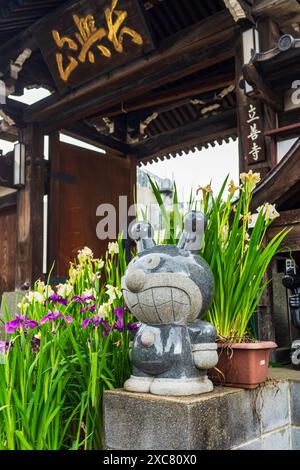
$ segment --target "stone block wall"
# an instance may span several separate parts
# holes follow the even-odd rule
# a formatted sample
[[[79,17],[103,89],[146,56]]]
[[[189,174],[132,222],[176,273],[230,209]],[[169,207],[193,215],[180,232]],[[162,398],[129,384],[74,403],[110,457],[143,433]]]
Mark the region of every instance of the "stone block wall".
[[[104,402],[105,443],[107,448],[119,450],[182,450],[229,449],[251,450],[300,449],[300,372],[285,373],[285,369],[275,373],[275,378],[271,376],[266,384],[255,390],[245,390],[221,387],[216,387],[212,393],[189,397],[162,397],[145,394],[135,394],[119,390],[106,392]]]

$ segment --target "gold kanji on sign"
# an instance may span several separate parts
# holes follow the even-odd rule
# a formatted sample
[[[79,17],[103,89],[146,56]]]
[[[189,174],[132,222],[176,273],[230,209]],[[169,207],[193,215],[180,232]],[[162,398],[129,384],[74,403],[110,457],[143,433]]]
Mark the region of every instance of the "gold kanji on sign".
[[[124,50],[124,36],[129,36],[134,44],[141,46],[143,43],[143,39],[141,35],[131,28],[123,25],[129,14],[124,10],[117,10],[118,0],[112,0],[111,7],[105,8],[104,14],[107,25],[97,28],[95,19],[93,15],[89,15],[80,18],[78,15],[73,14],[73,20],[77,28],[75,35],[76,40],[66,36],[61,36],[57,30],[52,31],[53,39],[61,51],[66,44],[70,52],[64,57],[63,51],[56,53],[56,61],[60,77],[64,82],[68,81],[71,74],[78,67],[80,63],[84,63],[88,60],[91,64],[95,64],[95,54],[91,47],[96,46],[101,55],[107,58],[111,58],[112,54],[110,49],[105,45],[101,43],[105,37],[113,46],[115,51],[121,54]]]

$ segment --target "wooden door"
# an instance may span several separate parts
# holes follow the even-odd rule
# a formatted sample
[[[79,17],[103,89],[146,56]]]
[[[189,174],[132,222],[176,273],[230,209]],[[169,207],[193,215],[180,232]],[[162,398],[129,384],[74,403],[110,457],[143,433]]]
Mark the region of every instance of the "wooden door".
[[[15,265],[16,243],[16,206],[0,209],[0,262],[1,266],[0,271],[0,298],[4,291],[13,291],[15,287]]]
[[[114,205],[118,213],[119,195],[125,195],[132,201],[133,187],[132,176],[133,168],[129,159],[120,157],[114,157],[64,143],[59,143],[59,165],[56,164],[56,170],[51,187],[55,197],[50,197],[49,228],[50,239],[49,244],[50,251],[49,268],[55,259],[56,265],[54,272],[57,276],[66,276],[68,271],[69,263],[76,257],[78,250],[86,246],[92,249],[96,257],[103,255],[106,251],[108,240],[98,240],[96,233],[96,228],[100,218],[96,216],[97,207],[101,204],[106,203]],[[54,224],[55,230],[51,230],[51,224]]]

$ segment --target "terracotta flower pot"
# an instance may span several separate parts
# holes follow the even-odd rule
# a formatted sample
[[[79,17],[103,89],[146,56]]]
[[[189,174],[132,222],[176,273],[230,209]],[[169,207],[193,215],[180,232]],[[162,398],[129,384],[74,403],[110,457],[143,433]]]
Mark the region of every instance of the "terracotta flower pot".
[[[270,355],[270,350],[277,347],[275,342],[264,341],[266,342],[242,343],[235,343],[230,345],[218,344],[219,361],[215,369],[211,369],[209,375],[215,384],[241,388],[252,389],[257,387],[267,379]]]

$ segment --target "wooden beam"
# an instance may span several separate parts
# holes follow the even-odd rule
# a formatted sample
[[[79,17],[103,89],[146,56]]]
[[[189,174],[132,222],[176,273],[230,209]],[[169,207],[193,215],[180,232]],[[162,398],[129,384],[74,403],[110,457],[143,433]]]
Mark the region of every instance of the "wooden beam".
[[[144,142],[131,147],[133,153],[137,155],[139,160],[144,162],[149,160],[156,156],[160,156],[183,149],[189,146],[195,146],[203,144],[222,137],[236,134],[236,110],[232,109],[211,117],[203,118],[196,122],[151,138]]]
[[[50,178],[48,183],[49,187],[48,198],[48,224],[47,231],[48,235],[47,240],[47,271],[48,273],[53,266],[53,275],[59,275],[60,269],[58,262],[59,258],[60,236],[60,210],[59,210],[61,202],[60,191],[60,187],[61,183],[58,178]],[[49,167],[50,173],[55,173],[59,174],[61,171],[61,158],[64,158],[60,154],[60,145],[59,132],[57,131],[49,134]]]
[[[1,44],[0,49],[0,68],[2,71],[6,70],[10,63],[15,61],[23,52],[26,49],[33,51],[33,50],[37,49],[37,46],[35,38],[30,27],[24,31],[18,35],[14,35],[10,40],[6,42]]]
[[[294,209],[292,210],[282,211],[279,218],[275,219],[272,224],[272,226],[277,227],[288,225],[300,224],[300,209]],[[299,242],[300,244],[300,240],[299,238]]]
[[[144,109],[150,108],[156,111],[161,105],[171,103],[178,100],[180,102],[187,98],[191,99],[192,97],[211,91],[227,87],[234,84],[234,71],[212,77],[206,77],[203,79],[172,88],[163,92],[152,92],[140,98],[127,103],[123,103],[122,106],[118,105],[104,112],[100,117],[111,117],[119,115],[123,113],[127,113]]]
[[[118,156],[124,156],[130,151],[129,146],[116,140],[112,138],[99,133],[91,127],[83,123],[75,123],[68,126],[63,127],[62,131],[67,135],[71,137],[78,138],[85,142],[100,148],[106,151],[110,154]]]
[[[257,0],[255,4],[252,8],[252,14],[256,17],[263,16],[270,12],[270,11],[279,7],[283,7],[286,6],[287,1],[285,0]]]
[[[40,128],[35,124],[28,126],[24,132],[27,156],[26,177],[26,184],[24,189],[19,191],[17,195],[17,239],[16,262],[16,288],[27,282],[30,286],[43,274],[43,200],[45,185],[45,177],[43,163],[43,134]]]
[[[248,20],[252,23],[254,23],[254,19],[253,19],[251,11],[251,7],[243,0],[223,0],[225,4],[225,5],[230,12],[233,18],[236,22]]]
[[[237,38],[235,50],[235,66],[236,82],[235,87],[236,91],[237,111],[237,128],[238,132],[239,154],[239,172],[241,173],[246,171],[248,167],[248,159],[247,150],[248,146],[247,139],[247,135],[245,127],[245,123],[247,120],[247,115],[245,111],[247,106],[248,100],[241,85],[242,85],[243,77],[242,66],[243,68],[243,50],[242,37],[240,33]]]
[[[286,237],[283,244],[287,249],[287,251],[300,251],[300,209],[294,209],[292,210],[280,211],[280,217],[275,220],[274,221],[268,230],[267,235],[268,240],[270,240],[275,236],[283,229],[291,229],[291,230]]]
[[[15,126],[11,127],[6,127],[5,130],[2,130],[2,127],[0,123],[0,139],[13,143],[17,141],[18,139],[18,130]]]
[[[20,102],[7,97],[6,100],[5,104],[0,104],[0,110],[1,110],[18,126],[22,125],[23,121],[23,114],[24,110],[29,107],[27,105]]]
[[[230,14],[225,10],[208,18],[196,25],[173,36],[161,44],[159,50],[114,71],[108,76],[101,77],[60,99],[56,95],[32,106],[25,116],[27,122],[38,120],[48,127],[58,128],[64,123],[77,121],[103,110],[123,101],[128,100],[167,83],[183,77],[202,69],[223,61],[233,56],[234,25]]]
[[[250,63],[243,66],[243,73],[246,81],[254,88],[253,95],[258,98],[264,103],[269,106],[273,109],[279,112],[283,112],[283,97],[269,88],[254,65]]]
[[[284,134],[285,138],[288,134],[288,136],[298,134],[300,133],[300,122],[282,127],[281,128],[271,129],[265,132],[265,136],[277,136],[275,137],[283,136]]]
[[[277,110],[265,103],[263,105],[265,145],[267,161],[270,169],[276,166],[277,162],[277,143],[275,139],[270,138],[267,134],[268,131],[278,126]],[[257,20],[257,27],[259,35],[261,50],[269,50],[277,44],[281,33],[278,24],[271,18],[267,17],[263,17]],[[279,106],[284,106],[284,97],[278,93],[279,102]]]
[[[300,169],[299,165],[300,153],[300,139],[298,139],[286,155],[268,174],[254,190],[253,195],[252,209],[254,210],[266,202],[275,203],[279,205],[285,202],[291,195],[291,188],[298,188],[300,179]]]
[[[17,193],[16,192],[0,197],[0,209],[4,209],[9,208],[16,207],[17,201]]]

